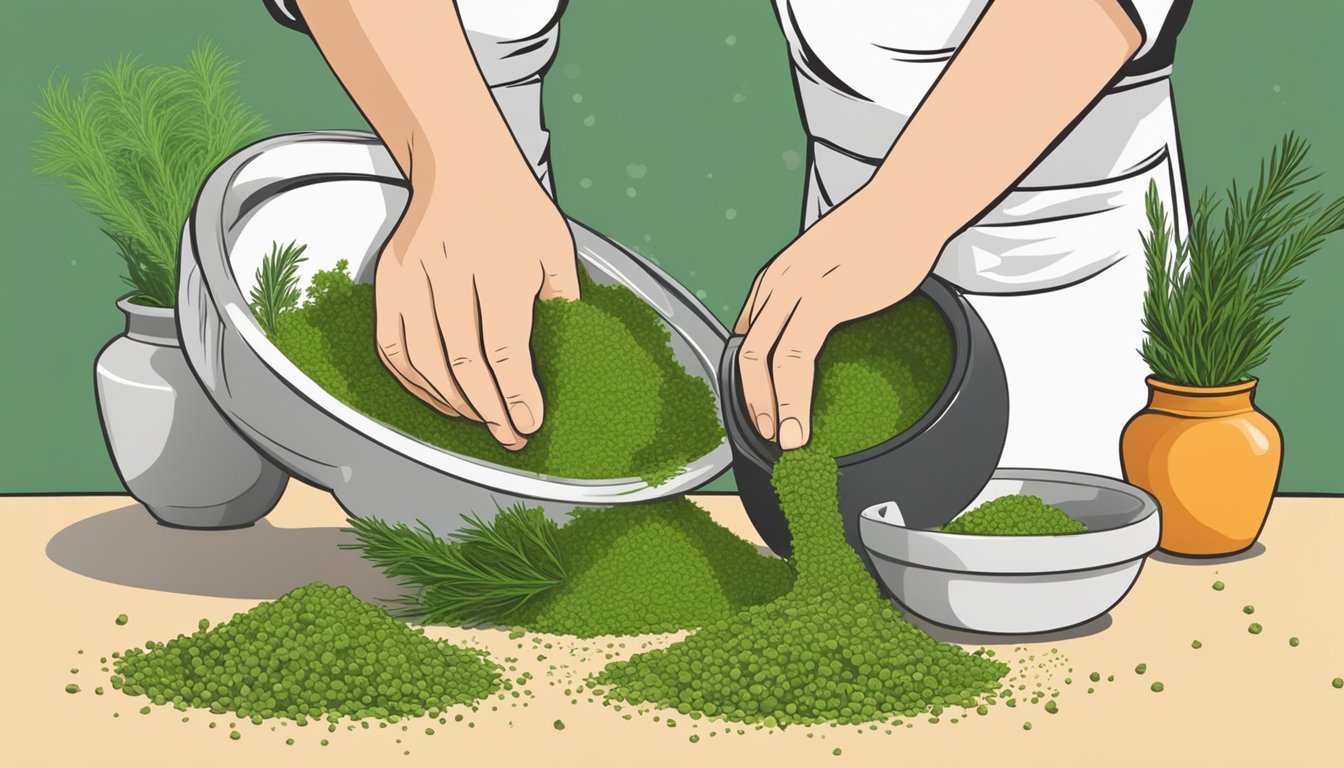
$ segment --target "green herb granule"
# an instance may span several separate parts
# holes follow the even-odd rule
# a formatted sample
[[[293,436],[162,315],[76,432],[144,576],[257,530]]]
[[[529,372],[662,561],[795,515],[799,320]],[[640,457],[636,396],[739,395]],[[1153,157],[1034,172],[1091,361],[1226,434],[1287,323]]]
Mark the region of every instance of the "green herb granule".
[[[505,620],[535,631],[591,637],[599,635],[661,633],[708,625],[724,619],[746,607],[767,602],[787,592],[794,578],[786,561],[760,555],[755,547],[713,521],[704,510],[682,497],[658,503],[575,512],[574,518],[556,532],[556,542],[567,576],[557,588],[522,606]]]
[[[941,528],[942,532],[960,534],[1015,536],[1032,535],[1059,535],[1085,532],[1088,528],[1084,524],[1071,518],[1060,509],[1043,503],[1039,496],[1007,495],[988,501],[961,515]]]
[[[713,450],[723,438],[713,394],[704,381],[687,373],[672,355],[669,331],[650,307],[623,286],[598,286],[582,274],[581,301],[549,300],[536,304],[531,344],[538,379],[547,403],[542,425],[520,452],[502,448],[482,425],[465,418],[447,418],[405,390],[380,361],[375,347],[373,286],[351,280],[344,261],[335,270],[315,273],[302,306],[277,314],[272,342],[305,374],[332,395],[359,411],[432,446],[502,465],[556,477],[595,479],[641,477],[654,485],[666,481],[689,462]]]
[[[1258,623],[1251,623],[1248,627],[1248,631],[1250,634],[1259,635],[1262,631],[1262,625]]]
[[[382,609],[360,601],[346,588],[317,583],[295,589],[274,601],[261,604],[212,629],[126,651],[116,663],[113,683],[130,696],[145,696],[157,702],[209,709],[218,714],[234,711],[239,717],[288,718],[304,722],[321,717],[383,718],[422,715],[428,710],[473,702],[499,689],[500,669],[476,652],[425,637],[422,631],[395,620]]]
[[[1211,587],[1216,591],[1220,591],[1224,590],[1225,586],[1222,581],[1215,581]]]
[[[1344,678],[1336,677],[1332,682],[1332,686],[1337,689],[1341,689],[1344,688]]]
[[[680,643],[610,665],[593,680],[611,698],[637,704],[642,702],[744,722],[771,725],[826,722],[855,724],[904,715],[912,716],[940,705],[976,706],[980,697],[996,689],[1008,666],[952,645],[939,643],[910,624],[883,598],[853,548],[845,540],[838,507],[836,457],[854,453],[904,431],[928,410],[947,381],[951,363],[951,345],[945,322],[932,303],[919,297],[866,320],[841,327],[828,341],[821,357],[812,438],[804,448],[785,452],[774,467],[772,480],[791,532],[796,579],[792,591],[771,603],[754,606],[709,625]]]

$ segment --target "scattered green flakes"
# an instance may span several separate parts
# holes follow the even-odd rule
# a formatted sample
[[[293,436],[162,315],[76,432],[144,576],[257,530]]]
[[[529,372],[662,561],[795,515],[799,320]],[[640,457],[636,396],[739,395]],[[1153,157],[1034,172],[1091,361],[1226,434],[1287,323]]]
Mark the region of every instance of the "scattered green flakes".
[[[518,639],[524,637],[526,634],[526,629],[520,627],[516,627],[510,631],[508,637],[511,639]]]
[[[1225,587],[1224,583],[1221,581],[1215,581],[1211,587],[1216,591],[1223,591]]]
[[[1072,684],[1072,678],[1070,677],[1066,677],[1064,681],[1064,682],[1067,686]]]
[[[118,615],[115,619],[115,624],[119,626],[123,626],[128,623],[129,619],[127,614],[123,613]]]
[[[1146,673],[1147,669],[1146,663],[1140,663],[1135,667],[1134,672],[1137,674],[1142,675]]]
[[[1023,727],[1023,731],[1028,731],[1032,730],[1032,723],[1028,721],[1029,722],[1024,722]]]
[[[241,737],[241,733],[236,730],[231,730],[228,737],[232,740],[239,740]]]
[[[79,685],[74,683],[70,683],[65,686],[66,693],[71,694],[75,694],[80,693],[81,689]]]
[[[984,716],[988,714],[988,705],[981,704],[976,707],[976,711],[978,715]]]
[[[566,728],[565,724],[562,720],[556,719],[553,724],[554,729],[558,731],[562,731]]]
[[[294,745],[295,742],[293,738],[287,738],[285,742],[286,745],[290,746]]]
[[[838,747],[831,752],[835,756],[840,756],[842,753],[842,749]]]
[[[425,734],[428,736],[432,736],[435,734],[435,730],[431,727],[427,727],[426,729],[425,727]]]
[[[1258,623],[1251,623],[1248,627],[1248,631],[1250,634],[1257,635],[1261,634],[1263,627]]]
[[[143,715],[148,715],[152,709],[147,705],[142,707],[138,712]]]
[[[1046,702],[1044,706],[1046,712],[1053,715],[1058,713],[1058,708],[1057,704],[1055,700],[1051,699]]]
[[[100,686],[101,687],[96,687],[94,691],[95,695],[103,695],[104,693],[104,688]]]
[[[1161,693],[1164,689],[1164,684],[1161,682],[1153,682],[1150,687],[1151,691],[1155,693]]]
[[[325,738],[320,740],[320,746],[324,747],[329,745],[329,741]]]
[[[1294,636],[1289,638],[1289,645],[1292,647],[1298,647],[1300,643],[1299,637]]]
[[[1344,678],[1336,677],[1332,682],[1332,686],[1337,689],[1344,688]]]
[[[1099,682],[1101,677],[1098,672],[1093,672],[1089,675],[1089,679],[1093,682]]]
[[[198,621],[198,630],[205,631],[209,629],[210,623],[207,619],[203,618]]]
[[[1090,694],[1094,693],[1095,689],[1091,687],[1090,686],[1087,690],[1087,693]]]
[[[70,671],[71,674],[78,674],[79,670],[78,668],[71,668]]]
[[[1114,682],[1115,678],[1114,675],[1110,675],[1106,678],[1108,682]]]
[[[1191,646],[1194,649],[1200,649],[1202,646],[1202,642],[1197,639],[1192,641]]]
[[[1248,615],[1254,614],[1255,610],[1254,606],[1248,604],[1243,607],[1243,612]]]
[[[689,742],[694,744],[700,742],[700,738],[697,734],[692,734],[688,739]],[[711,736],[713,735],[711,732]]]
[[[986,502],[972,510],[964,513],[941,528],[941,532],[959,534],[1017,536],[1034,535],[1062,535],[1086,532],[1086,526],[1070,517],[1060,509],[1046,504],[1037,496],[1007,495]]]

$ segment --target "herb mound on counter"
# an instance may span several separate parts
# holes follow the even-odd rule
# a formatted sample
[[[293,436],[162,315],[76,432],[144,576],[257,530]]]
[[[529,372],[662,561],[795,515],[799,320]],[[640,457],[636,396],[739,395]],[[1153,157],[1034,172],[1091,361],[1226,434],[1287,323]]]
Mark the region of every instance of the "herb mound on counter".
[[[406,391],[379,359],[375,344],[373,285],[352,281],[345,261],[314,275],[301,305],[295,281],[302,248],[275,249],[259,271],[253,310],[272,343],[308,377],[345,404],[416,439],[445,450],[521,470],[557,477],[580,479],[642,478],[654,486],[668,480],[690,462],[716,448],[724,439],[713,394],[705,381],[688,373],[673,356],[669,332],[653,309],[623,286],[598,286],[581,270],[581,299],[539,301],[535,309],[532,342],[536,372],[547,406],[543,424],[522,451],[512,452],[499,445],[482,425],[464,418],[448,418]]]
[[[947,533],[997,536],[1062,535],[1086,532],[1088,528],[1081,522],[1073,519],[1057,507],[1046,505],[1039,497],[1022,495],[1007,495],[985,502],[944,525],[940,530]]]
[[[418,716],[460,704],[470,704],[499,690],[501,682],[500,668],[476,652],[430,638],[353,595],[348,588],[315,583],[295,589],[273,601],[263,603],[212,628],[203,619],[198,632],[126,651],[115,663],[112,685],[129,695],[146,697],[158,705],[173,704],[180,709],[205,708],[219,714],[232,712],[243,718],[287,718],[303,724],[310,718],[382,719]]]
[[[535,508],[502,510],[489,523],[472,516],[450,542],[440,539],[423,526],[418,530],[369,518],[350,519],[359,543],[351,546],[410,591],[403,601],[407,616],[423,622],[473,625],[490,623],[582,637],[670,632],[707,625],[749,606],[767,602],[787,592],[794,578],[788,562],[767,556],[714,521],[705,510],[682,497],[656,503],[601,509],[578,509],[564,526],[558,526]]]
[[[837,495],[837,458],[871,447],[910,427],[931,407],[951,374],[951,339],[943,318],[929,300],[917,296],[873,317],[840,328],[829,339],[821,357],[812,438],[805,447],[782,454],[771,477],[791,532],[796,579],[790,592],[770,603],[754,606],[706,626],[682,642],[610,665],[591,681],[610,698],[636,704],[645,703],[765,726],[824,722],[853,724],[918,713],[944,705],[973,706],[993,692],[1009,668],[985,656],[937,641],[906,621],[880,594],[877,586],[844,536]]]

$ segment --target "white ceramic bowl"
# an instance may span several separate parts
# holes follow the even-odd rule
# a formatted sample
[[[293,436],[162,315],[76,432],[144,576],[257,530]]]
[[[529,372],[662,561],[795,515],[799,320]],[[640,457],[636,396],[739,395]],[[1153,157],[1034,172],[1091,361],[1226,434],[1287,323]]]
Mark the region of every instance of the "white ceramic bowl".
[[[978,536],[907,528],[895,504],[880,504],[865,509],[860,516],[860,535],[882,584],[909,612],[940,625],[982,633],[1021,634],[1051,632],[1083,624],[1104,614],[1122,600],[1136,580],[1148,555],[1156,549],[1160,536],[1160,518],[1157,502],[1143,490],[1109,477],[1074,472],[1028,469],[1000,469],[967,509],[1003,495],[1035,495],[1088,526],[1085,533],[1049,536]]]

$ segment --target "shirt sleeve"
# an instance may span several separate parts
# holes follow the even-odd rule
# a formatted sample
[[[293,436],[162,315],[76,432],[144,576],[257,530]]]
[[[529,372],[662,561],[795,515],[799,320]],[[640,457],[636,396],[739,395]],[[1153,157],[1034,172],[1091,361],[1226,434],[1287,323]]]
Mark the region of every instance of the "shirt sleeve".
[[[1116,0],[1141,33],[1141,45],[1132,60],[1137,63],[1149,59],[1161,60],[1158,67],[1169,65],[1174,51],[1174,38],[1184,24],[1189,13],[1192,0]]]
[[[294,30],[308,34],[309,30],[297,5],[297,0],[262,0],[264,4],[274,19],[281,24]]]

